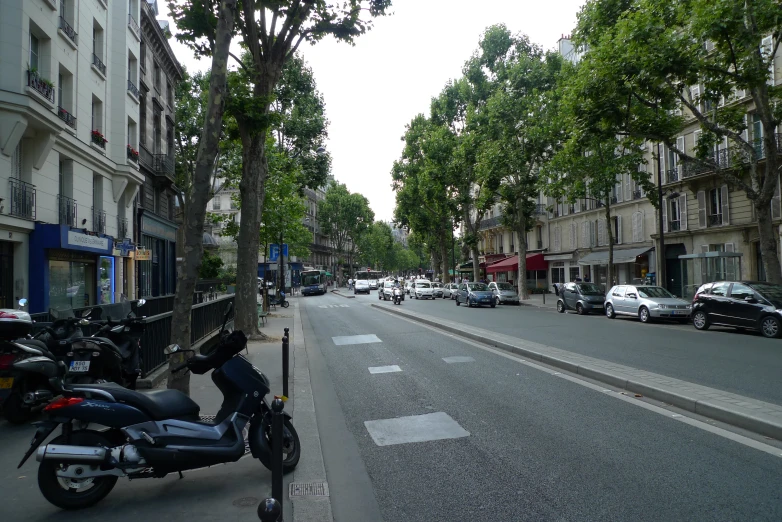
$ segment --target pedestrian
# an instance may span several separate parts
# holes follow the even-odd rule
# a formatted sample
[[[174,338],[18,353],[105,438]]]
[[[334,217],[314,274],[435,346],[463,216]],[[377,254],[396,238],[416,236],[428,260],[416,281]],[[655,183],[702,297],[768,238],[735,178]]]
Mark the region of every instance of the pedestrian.
[[[553,286],[552,284],[556,296],[559,296],[559,290],[558,285],[557,283],[553,283]]]

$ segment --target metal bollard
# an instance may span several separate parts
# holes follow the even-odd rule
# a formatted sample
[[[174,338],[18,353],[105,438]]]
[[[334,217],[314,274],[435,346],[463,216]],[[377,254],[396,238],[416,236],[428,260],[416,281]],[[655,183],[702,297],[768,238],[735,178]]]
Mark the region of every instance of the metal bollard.
[[[289,377],[289,354],[289,328],[284,328],[285,333],[282,342],[282,361],[283,383],[283,395],[286,399],[290,396],[288,395],[289,389],[288,383]]]
[[[263,522],[282,522],[282,507],[280,502],[273,498],[267,498],[260,503],[257,510],[258,518]]]

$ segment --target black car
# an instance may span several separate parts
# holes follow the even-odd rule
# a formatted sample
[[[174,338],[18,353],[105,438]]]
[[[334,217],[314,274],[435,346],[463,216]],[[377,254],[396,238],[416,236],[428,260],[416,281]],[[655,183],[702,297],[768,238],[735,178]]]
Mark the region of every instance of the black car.
[[[692,321],[696,329],[704,330],[713,325],[719,325],[760,331],[765,337],[776,338],[782,336],[782,285],[752,281],[721,281],[702,285],[698,290],[693,300]]]

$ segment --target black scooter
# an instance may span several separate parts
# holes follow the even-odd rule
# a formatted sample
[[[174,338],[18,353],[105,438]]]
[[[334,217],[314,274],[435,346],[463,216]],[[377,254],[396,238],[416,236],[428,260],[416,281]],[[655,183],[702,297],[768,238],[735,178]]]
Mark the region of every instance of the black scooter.
[[[170,473],[236,461],[245,454],[244,428],[249,424],[248,440],[252,455],[269,469],[271,465],[271,410],[265,396],[270,392],[269,379],[240,354],[248,340],[240,330],[223,335],[231,308],[230,304],[221,331],[219,345],[207,355],[195,355],[174,368],[172,372],[187,370],[200,375],[212,370],[212,379],[224,396],[223,403],[212,423],[199,418],[199,405],[178,390],[160,390],[144,393],[129,390],[115,384],[63,385],[63,397],[45,407],[48,419],[37,423],[38,428],[19,467],[37,450],[39,489],[49,502],[64,509],[80,509],[95,504],[111,492],[119,477],[137,478],[162,477]],[[293,470],[300,459],[300,443],[289,414],[285,413],[283,442],[284,470]],[[64,364],[40,357],[38,361],[26,360],[16,364],[40,364],[46,366],[51,379],[57,379],[64,372]],[[74,429],[74,420],[106,426],[106,430]],[[38,447],[59,425],[63,433],[44,446]],[[176,344],[165,349],[167,355],[177,355],[182,351]]]
[[[393,304],[398,305],[402,304],[401,303],[402,297],[402,292],[400,288],[396,287],[393,290]]]

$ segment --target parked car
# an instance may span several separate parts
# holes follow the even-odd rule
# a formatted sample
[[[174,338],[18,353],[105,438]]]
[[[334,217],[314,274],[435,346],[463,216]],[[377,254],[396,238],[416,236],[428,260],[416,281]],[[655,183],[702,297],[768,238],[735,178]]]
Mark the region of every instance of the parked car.
[[[514,304],[519,305],[520,303],[519,297],[514,288],[510,283],[504,282],[491,282],[487,285],[492,292],[496,304]]]
[[[443,284],[438,282],[433,282],[435,283],[432,283],[433,294],[434,298],[442,298],[443,296]]]
[[[370,294],[370,288],[368,280],[356,280],[354,284],[354,295],[359,293],[363,293]]]
[[[662,287],[652,286],[616,285],[610,289],[606,296],[605,303],[605,315],[612,319],[619,315],[637,316],[641,322],[647,323],[656,318],[674,319],[686,324],[689,319],[692,307],[690,303],[675,296]]]
[[[782,286],[764,282],[744,281],[721,281],[700,286],[693,300],[692,311],[693,326],[699,330],[706,330],[712,325],[722,325],[745,329],[757,330],[766,337],[775,338],[782,336]]]
[[[493,294],[486,284],[475,282],[468,282],[459,285],[456,297],[456,305],[458,306],[462,303],[466,304],[470,307],[477,306],[488,305],[492,308],[496,308],[496,304]]]
[[[426,298],[430,299],[434,299],[434,294],[433,290],[432,285],[429,281],[416,280],[414,288],[411,289],[411,296],[416,299],[422,299]]]
[[[604,292],[596,283],[571,283],[564,284],[559,292],[559,296],[557,302],[557,311],[563,313],[567,310],[575,310],[580,316],[595,311],[603,313],[606,297]]]
[[[443,286],[443,298],[455,299],[456,292],[459,286],[455,283],[448,283]]]

